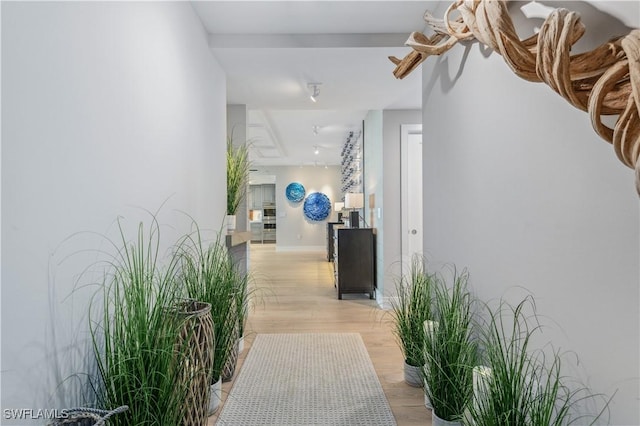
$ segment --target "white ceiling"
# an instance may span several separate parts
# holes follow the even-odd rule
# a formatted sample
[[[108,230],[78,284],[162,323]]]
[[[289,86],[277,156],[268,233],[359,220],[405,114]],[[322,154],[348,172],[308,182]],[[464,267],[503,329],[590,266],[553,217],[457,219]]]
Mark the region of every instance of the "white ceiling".
[[[438,17],[452,1],[395,0],[376,1],[288,0],[191,1],[209,36],[209,46],[226,73],[228,104],[247,104],[249,121],[248,136],[254,147],[252,158],[255,165],[339,165],[342,145],[351,131],[359,131],[367,111],[374,109],[421,109],[421,72],[414,72],[403,80],[396,80],[392,73],[394,65],[386,58],[391,55],[401,58],[411,50],[403,45],[411,31],[426,31],[423,15],[426,10],[436,11]],[[638,1],[612,1],[594,0],[586,1],[596,9],[612,15],[629,26],[638,20]],[[322,83],[317,103],[310,102],[307,84],[314,82]],[[571,2],[539,1],[554,7],[570,7]],[[313,126],[319,126],[318,136],[313,133]],[[314,146],[318,146],[320,153],[314,156]],[[527,3],[513,2],[515,8]]]
[[[361,131],[363,119],[369,109],[421,109],[421,76],[417,72],[402,80],[396,80],[392,73],[394,66],[387,57],[391,55],[402,57],[411,50],[403,45],[411,32],[426,30],[422,16],[432,2],[424,1],[235,1],[192,1],[208,33],[211,50],[227,74],[227,95],[229,104],[247,104],[249,127],[247,136],[255,147],[254,165],[335,165],[340,163],[340,151],[350,131]],[[310,101],[308,83],[321,82],[317,103]],[[314,135],[313,126],[319,126],[318,135]],[[320,152],[314,155],[316,144]]]

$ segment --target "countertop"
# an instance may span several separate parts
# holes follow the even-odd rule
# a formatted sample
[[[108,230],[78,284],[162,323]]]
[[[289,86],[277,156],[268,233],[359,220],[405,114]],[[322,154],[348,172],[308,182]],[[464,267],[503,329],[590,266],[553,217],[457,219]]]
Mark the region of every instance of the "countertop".
[[[251,231],[234,231],[226,234],[226,243],[227,247],[233,247],[245,243],[249,242],[251,239]]]

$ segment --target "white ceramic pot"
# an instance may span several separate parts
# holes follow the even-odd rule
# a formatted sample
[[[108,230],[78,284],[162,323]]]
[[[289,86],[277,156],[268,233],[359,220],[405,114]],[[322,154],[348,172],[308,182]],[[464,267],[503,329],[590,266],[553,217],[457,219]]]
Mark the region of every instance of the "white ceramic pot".
[[[404,378],[406,383],[413,387],[422,387],[423,385],[421,371],[421,367],[409,365],[405,360],[404,367]]]
[[[227,215],[226,217],[227,227],[227,231],[229,232],[233,232],[236,228],[236,215]]]
[[[485,366],[475,366],[473,369],[473,404],[476,410],[480,410],[481,401],[486,401],[489,396],[490,390],[490,382],[492,375],[492,368]]]
[[[222,389],[222,381],[219,377],[218,381],[211,385],[210,393],[210,397],[208,411],[208,416],[210,416],[218,410],[221,403]]]
[[[458,421],[450,421],[444,420],[438,417],[436,413],[432,411],[432,426],[462,426],[462,423]]]

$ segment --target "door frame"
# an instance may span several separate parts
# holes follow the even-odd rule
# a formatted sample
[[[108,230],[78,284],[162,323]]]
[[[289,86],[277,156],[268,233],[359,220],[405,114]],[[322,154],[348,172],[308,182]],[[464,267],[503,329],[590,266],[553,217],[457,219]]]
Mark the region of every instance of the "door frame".
[[[422,135],[422,124],[401,124],[401,166],[400,168],[401,182],[401,257],[404,263],[410,259],[413,253],[409,253],[407,238],[409,231],[408,223],[407,192],[408,177],[406,172],[408,168],[408,155],[407,157],[409,136],[418,134]],[[422,188],[422,181],[420,185]]]

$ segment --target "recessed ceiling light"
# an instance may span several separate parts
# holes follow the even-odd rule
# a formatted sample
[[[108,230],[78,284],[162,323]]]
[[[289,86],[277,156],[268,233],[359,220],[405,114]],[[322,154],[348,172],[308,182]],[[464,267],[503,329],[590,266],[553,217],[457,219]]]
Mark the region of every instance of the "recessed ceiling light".
[[[314,146],[314,154],[317,155],[319,154],[319,148],[316,144],[316,146]]]

